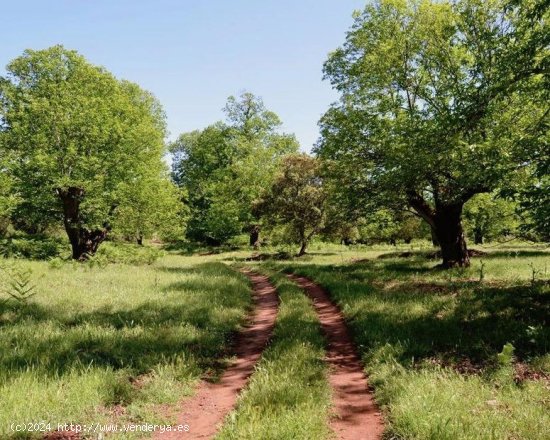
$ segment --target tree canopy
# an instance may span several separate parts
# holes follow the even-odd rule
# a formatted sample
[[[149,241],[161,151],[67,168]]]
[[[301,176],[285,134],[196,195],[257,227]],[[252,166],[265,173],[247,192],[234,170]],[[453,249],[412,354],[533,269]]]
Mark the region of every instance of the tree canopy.
[[[326,225],[327,217],[327,194],[323,184],[319,160],[304,154],[293,154],[285,157],[271,187],[256,204],[255,209],[272,225],[280,225],[285,227],[286,236],[289,241],[300,245],[298,256],[304,255],[311,240],[315,235],[320,233]]]
[[[190,238],[212,244],[220,244],[243,232],[251,232],[251,244],[256,244],[259,224],[252,211],[253,202],[265,188],[269,187],[280,158],[286,154],[297,151],[298,144],[294,136],[278,132],[282,123],[274,112],[267,110],[262,100],[250,93],[245,92],[238,97],[230,97],[224,109],[227,118],[226,122],[218,122],[202,130],[182,134],[170,149],[175,153],[174,172],[176,180],[189,194],[190,217],[188,227],[188,234]]]
[[[28,211],[36,208],[42,216],[49,218],[62,217],[73,248],[73,258],[80,258],[93,252],[105,237],[111,217],[118,206],[123,203],[120,190],[122,184],[138,184],[143,173],[152,166],[158,170],[164,151],[165,120],[162,108],[154,96],[130,82],[118,80],[104,69],[90,64],[78,53],[58,46],[43,50],[28,50],[9,64],[7,77],[2,79],[0,87],[1,110],[6,148],[16,155],[12,170],[18,192],[23,195]]]
[[[343,46],[331,54],[324,67],[325,75],[341,95],[340,102],[333,105],[321,120],[322,136],[316,150],[321,157],[334,161],[347,177],[348,191],[361,193],[365,201],[382,206],[409,207],[433,227],[442,247],[443,266],[468,265],[469,261],[460,220],[463,206],[475,194],[493,191],[505,182],[520,181],[531,172],[542,147],[541,140],[549,117],[548,54],[547,10],[537,8],[537,2],[517,4],[500,0],[466,0],[455,2],[381,0],[368,5],[362,13],[358,13]]]

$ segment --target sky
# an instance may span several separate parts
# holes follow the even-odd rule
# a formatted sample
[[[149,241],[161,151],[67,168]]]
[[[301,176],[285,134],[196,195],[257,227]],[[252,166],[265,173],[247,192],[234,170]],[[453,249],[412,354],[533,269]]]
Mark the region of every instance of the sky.
[[[155,94],[165,108],[171,140],[183,132],[202,128],[223,118],[222,109],[228,96],[236,95],[245,90],[262,97],[266,106],[281,116],[284,132],[295,133],[304,151],[309,151],[319,136],[317,122],[330,104],[339,98],[328,82],[322,80],[322,66],[329,52],[341,45],[351,24],[353,11],[364,7],[366,0],[74,0],[48,0],[14,1],[0,0],[2,23],[0,30],[0,75],[5,74],[4,66],[27,49],[42,49],[57,44],[79,51],[92,63],[103,66],[120,78],[132,81]]]

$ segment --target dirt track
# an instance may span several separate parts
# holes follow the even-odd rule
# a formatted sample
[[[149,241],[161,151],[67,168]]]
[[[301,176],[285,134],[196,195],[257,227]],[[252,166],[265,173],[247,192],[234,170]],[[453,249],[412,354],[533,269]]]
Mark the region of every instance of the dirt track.
[[[157,433],[154,438],[159,440],[202,439],[213,438],[225,416],[234,408],[238,394],[246,384],[270,337],[275,324],[278,307],[278,297],[275,289],[269,282],[268,278],[253,272],[243,270],[242,272],[249,277],[253,284],[254,308],[250,325],[246,327],[238,334],[235,345],[235,360],[223,374],[218,382],[214,383],[202,382],[197,389],[194,396],[184,401],[176,424],[189,426],[189,432],[173,432]]]
[[[326,360],[329,364],[330,370],[330,375],[329,379],[333,394],[332,399],[334,415],[331,419],[330,426],[340,440],[373,440],[381,438],[384,428],[380,413],[369,390],[367,380],[360,361],[340,310],[330,299],[327,293],[319,286],[307,278],[288,274],[288,278],[297,283],[312,300],[320,320],[323,332],[327,340],[327,353]]]

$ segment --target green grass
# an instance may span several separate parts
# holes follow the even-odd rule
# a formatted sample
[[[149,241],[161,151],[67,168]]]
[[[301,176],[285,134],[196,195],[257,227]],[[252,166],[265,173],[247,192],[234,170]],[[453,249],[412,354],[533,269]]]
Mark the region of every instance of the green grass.
[[[549,285],[550,254],[547,248],[524,245],[485,247],[489,255],[474,259],[469,270],[434,271],[437,261],[425,259],[430,249],[421,243],[395,248],[379,246],[373,248],[312,245],[312,255],[286,261],[268,261],[257,266],[268,273],[280,291],[281,303],[273,340],[262,356],[256,370],[217,439],[329,439],[330,390],[327,385],[323,343],[315,313],[303,292],[276,271],[289,270],[309,276],[327,288],[345,315],[386,418],[388,439],[550,439],[550,392],[547,378],[550,374]],[[191,394],[199,377],[217,375],[223,366],[230,340],[250,309],[250,286],[245,277],[224,264],[244,261],[251,251],[235,251],[198,256],[167,254],[152,264],[78,264],[17,260],[19,268],[31,268],[36,294],[26,305],[0,304],[0,438],[36,438],[41,436],[10,431],[10,422],[93,423],[168,423],[174,420],[173,413],[183,397]],[[499,355],[506,343],[514,344],[514,356]],[[398,257],[404,251],[413,251],[413,257]],[[136,434],[113,438],[142,438]]]
[[[65,264],[56,269],[44,262],[17,261],[19,267],[32,269],[32,279],[36,293],[27,306],[19,306],[11,302],[0,305],[0,438],[33,438],[30,433],[15,433],[10,430],[10,423],[47,421],[56,427],[58,423],[133,422],[166,423],[171,417],[160,410],[162,404],[173,404],[192,391],[193,386],[200,376],[217,372],[232,334],[243,321],[250,306],[249,284],[245,278],[224,265],[198,257],[188,258],[170,255],[152,265],[138,267],[120,264],[103,267]]]
[[[265,351],[248,386],[240,396],[236,410],[229,415],[223,429],[216,438],[220,440],[244,440],[269,439],[286,440],[303,439],[320,440],[329,436],[328,421],[330,394],[326,374],[326,366],[322,360],[324,355],[324,340],[320,333],[320,325],[312,306],[302,290],[281,275],[272,274],[271,280],[277,288],[280,298],[280,307],[272,342]]]
[[[348,255],[309,255],[309,260],[267,263],[270,267],[298,272],[314,279],[327,288],[342,309],[361,353],[378,401],[386,413],[388,437],[402,439],[535,439],[550,438],[550,394],[547,380],[533,380],[535,375],[550,374],[549,286],[545,269],[550,263],[550,255],[546,250],[529,248],[497,249],[486,248],[491,253],[483,258],[484,280],[480,282],[480,259],[474,259],[471,269],[446,271],[432,270],[435,263],[422,256],[407,258],[380,258],[378,250],[362,254],[370,261],[350,264]],[[497,359],[506,342],[515,346],[514,359],[500,363]]]

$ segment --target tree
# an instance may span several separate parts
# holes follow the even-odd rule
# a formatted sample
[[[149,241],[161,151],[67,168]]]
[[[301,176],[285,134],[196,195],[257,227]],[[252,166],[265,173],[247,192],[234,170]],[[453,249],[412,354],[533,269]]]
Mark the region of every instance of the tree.
[[[278,132],[281,124],[277,115],[266,109],[261,99],[249,93],[244,93],[238,98],[230,97],[224,109],[227,118],[226,122],[218,122],[201,131],[182,134],[170,148],[175,155],[174,168],[175,180],[188,191],[191,212],[188,227],[188,237],[214,245],[221,244],[244,231],[250,233],[250,245],[257,245],[259,241],[260,224],[253,214],[252,205],[263,189],[270,186],[277,165],[283,155],[297,151],[298,145],[294,136]]]
[[[6,232],[10,222],[10,218],[19,201],[19,197],[13,188],[13,180],[11,174],[11,161],[7,153],[3,148],[2,144],[3,138],[1,131],[0,134],[0,237],[4,235]]]
[[[135,84],[118,80],[104,69],[90,64],[79,53],[55,46],[45,50],[27,50],[7,66],[8,77],[1,80],[0,92],[1,112],[7,147],[18,154],[14,174],[30,205],[56,207],[55,212],[60,212],[72,247],[73,259],[84,259],[95,252],[110,230],[110,221],[120,201],[118,191],[123,182],[132,182],[154,163],[162,160],[165,129],[164,114],[158,101],[149,93],[142,90]]]
[[[470,265],[461,219],[464,204],[478,193],[491,192],[504,182],[528,173],[533,164],[532,154],[549,116],[548,58],[548,8],[536,1],[515,3],[503,0],[463,0],[454,2],[381,0],[367,6],[363,13],[358,14],[343,46],[331,54],[324,68],[325,75],[342,96],[321,119],[322,137],[316,150],[320,157],[336,162],[347,179],[349,191],[360,192],[370,204],[400,209],[407,206],[419,215],[431,226],[440,245],[444,267]]]
[[[466,203],[464,210],[464,217],[466,230],[470,232],[473,237],[475,244],[483,244],[484,240],[492,240],[509,235],[514,234],[517,230],[519,226],[520,220],[516,213],[516,204],[510,201],[500,198],[490,194],[478,194]]]
[[[187,213],[183,200],[183,195],[178,187],[169,179],[164,170],[153,170],[133,182],[123,184],[118,192],[120,203],[117,208],[113,221],[113,229],[127,238],[136,241],[138,245],[143,245],[143,239],[155,236],[163,239],[174,240],[182,237],[184,232]]]
[[[322,181],[319,160],[304,154],[293,154],[283,158],[279,171],[269,192],[256,202],[256,211],[266,218],[271,225],[285,225],[288,229],[290,241],[300,245],[298,256],[304,255],[313,236],[321,232],[326,222],[326,205],[327,195]]]

